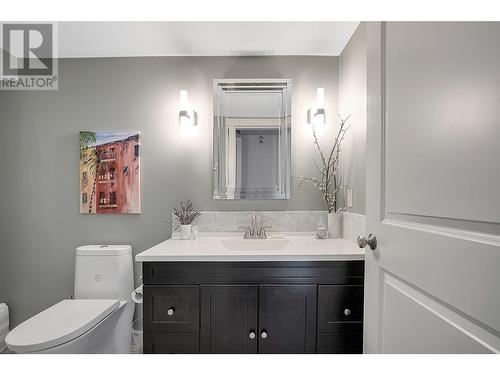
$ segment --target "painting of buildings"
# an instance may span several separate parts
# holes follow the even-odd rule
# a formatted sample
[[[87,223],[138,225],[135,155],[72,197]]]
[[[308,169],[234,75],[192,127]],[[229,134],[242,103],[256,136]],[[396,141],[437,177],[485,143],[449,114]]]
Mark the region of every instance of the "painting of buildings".
[[[80,135],[80,212],[90,214],[104,214],[141,213],[140,182],[140,132],[104,132],[82,131]]]

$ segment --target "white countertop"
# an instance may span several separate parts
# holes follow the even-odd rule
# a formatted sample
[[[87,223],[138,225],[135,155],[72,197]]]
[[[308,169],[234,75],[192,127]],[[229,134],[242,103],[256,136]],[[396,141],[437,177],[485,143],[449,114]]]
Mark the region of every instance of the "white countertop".
[[[206,261],[309,261],[364,260],[364,250],[359,248],[354,242],[346,239],[331,239],[321,240],[315,239],[313,235],[288,236],[276,235],[264,240],[257,240],[251,239],[245,240],[234,236],[228,236],[208,237],[204,236],[191,240],[169,239],[147,250],[136,255],[135,260],[139,262]]]

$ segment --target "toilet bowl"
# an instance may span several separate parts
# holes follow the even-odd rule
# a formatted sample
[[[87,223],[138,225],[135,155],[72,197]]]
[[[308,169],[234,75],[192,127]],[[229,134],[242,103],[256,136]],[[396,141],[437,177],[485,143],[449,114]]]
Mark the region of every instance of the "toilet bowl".
[[[130,298],[133,287],[133,276],[131,247],[127,245],[94,245],[79,247],[76,252],[75,271],[75,299],[63,300],[25,321],[11,331],[6,338],[6,343],[10,350],[17,353],[70,353],[74,354],[85,353],[130,353],[131,345],[131,326],[134,309],[134,305]]]

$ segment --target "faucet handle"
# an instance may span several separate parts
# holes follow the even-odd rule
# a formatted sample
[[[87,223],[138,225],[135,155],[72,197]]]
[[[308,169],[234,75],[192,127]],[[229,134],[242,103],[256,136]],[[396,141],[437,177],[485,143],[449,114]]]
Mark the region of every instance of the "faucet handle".
[[[248,239],[251,238],[251,231],[250,227],[244,226],[238,226],[239,229],[245,229],[244,239]]]
[[[257,235],[259,239],[267,239],[267,237],[265,229],[267,228],[271,228],[271,226],[260,226],[258,230],[258,231]]]
[[[251,238],[251,233],[249,228],[246,228],[245,232],[244,239],[248,239]]]

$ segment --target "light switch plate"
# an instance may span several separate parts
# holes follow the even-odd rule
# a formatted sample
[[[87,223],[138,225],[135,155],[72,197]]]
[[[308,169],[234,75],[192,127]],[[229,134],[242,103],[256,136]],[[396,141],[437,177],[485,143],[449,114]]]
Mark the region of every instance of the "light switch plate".
[[[353,188],[349,187],[347,189],[347,206],[348,208],[352,208],[353,203],[352,202],[352,189]]]

